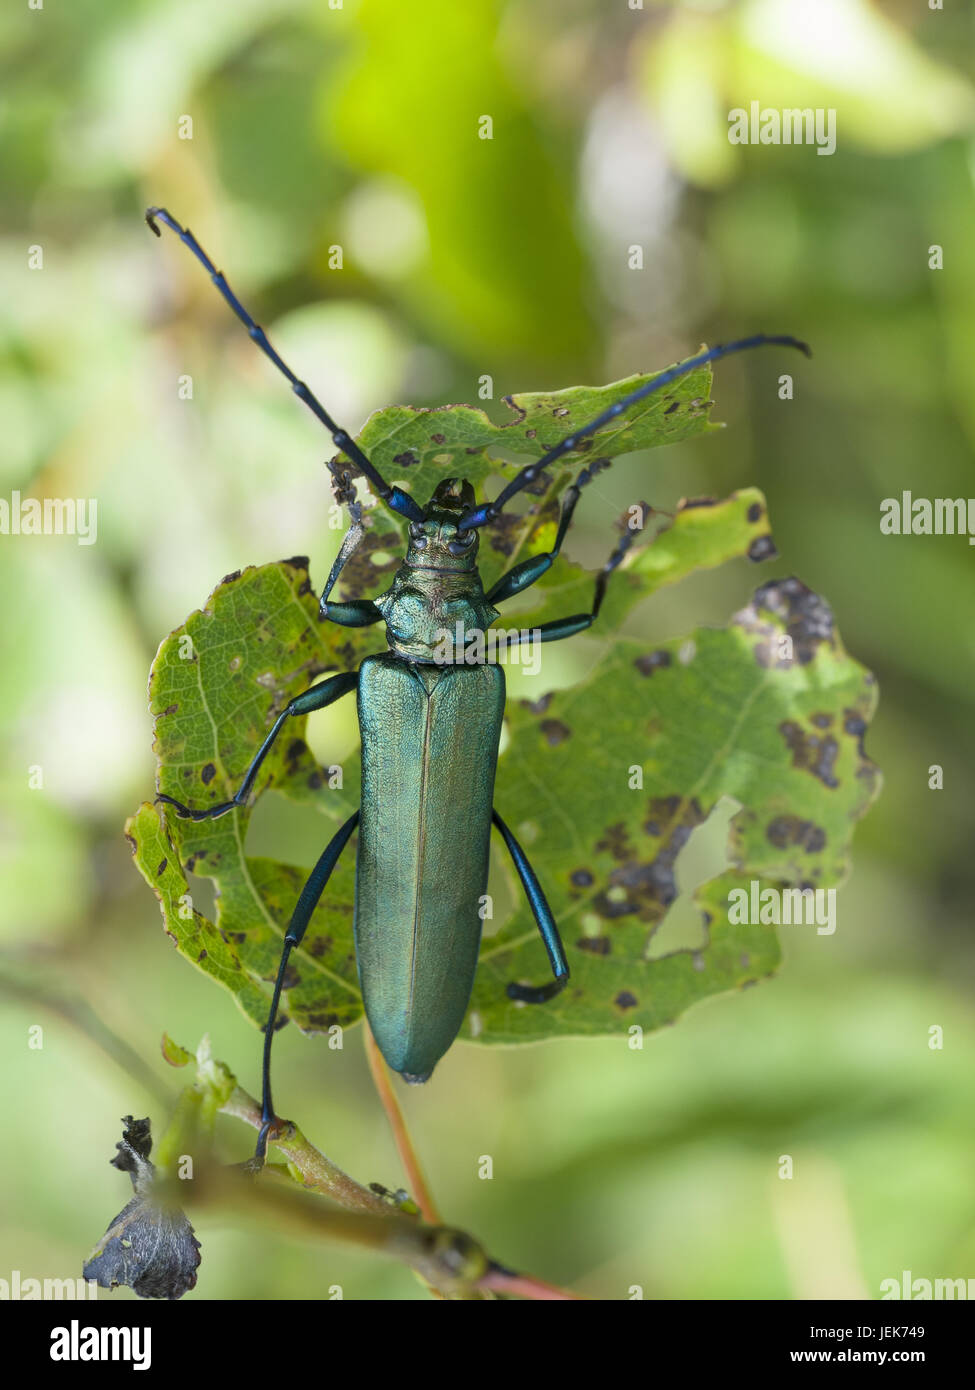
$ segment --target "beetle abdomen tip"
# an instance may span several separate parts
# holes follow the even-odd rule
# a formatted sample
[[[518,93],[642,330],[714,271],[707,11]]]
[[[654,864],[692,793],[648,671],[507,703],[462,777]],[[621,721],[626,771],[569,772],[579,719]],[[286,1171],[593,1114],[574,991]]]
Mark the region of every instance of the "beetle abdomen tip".
[[[425,1073],[409,1073],[404,1071],[400,1073],[403,1079],[407,1084],[414,1085],[422,1084],[429,1080],[432,1074],[432,1070]]]

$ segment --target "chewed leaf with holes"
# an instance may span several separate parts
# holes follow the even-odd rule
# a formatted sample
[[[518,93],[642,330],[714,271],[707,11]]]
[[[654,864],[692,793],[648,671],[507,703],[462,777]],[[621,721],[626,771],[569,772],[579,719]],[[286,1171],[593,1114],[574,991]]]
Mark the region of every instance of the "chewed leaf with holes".
[[[570,987],[551,1004],[533,1009],[506,998],[508,980],[546,981],[547,961],[526,907],[488,923],[472,1006],[461,1036],[502,1041],[658,1027],[696,1000],[769,972],[778,958],[773,928],[727,922],[728,891],[740,881],[824,887],[838,882],[846,865],[852,825],[873,795],[876,778],[861,749],[875,694],[870,677],[844,654],[825,604],[793,580],[760,589],[754,605],[723,629],[705,630],[653,650],[617,637],[579,688],[508,709],[511,743],[499,764],[496,804],[527,848],[562,927],[572,971]],[[286,701],[324,675],[354,667],[385,644],[383,627],[352,630],[321,622],[306,560],[296,559],[232,574],[159,649],[149,683],[160,791],[198,809],[229,799]],[[263,1026],[284,931],[308,869],[247,854],[245,837],[254,800],[271,786],[321,816],[321,847],[358,804],[358,760],[346,760],[341,788],[307,749],[304,717],[289,720],[261,769],[250,804],[209,822],[182,821],[168,806],[144,804],[126,826],[137,865],[159,899],[166,931],[186,958],[229,990],[247,1015]],[[369,421],[361,438],[389,480],[404,477],[422,502],[442,475],[483,476],[513,470],[485,453],[521,425],[536,454],[633,385],[632,380],[607,389],[515,398],[520,422],[499,429],[465,406],[436,412],[383,411]],[[774,555],[764,500],[754,489],[683,505],[672,519],[640,512],[640,534],[609,586],[597,633],[610,639],[632,607],[664,585],[743,556],[759,561]],[[351,845],[337,867],[285,978],[284,1009],[300,1028],[311,1033],[354,1022],[361,1013],[352,934],[354,859]],[[651,941],[676,893],[676,860],[683,843],[723,795],[742,805],[732,826],[732,870],[698,890],[702,925],[699,949],[654,954]],[[598,458],[705,430],[708,375],[701,374],[598,441]],[[485,572],[552,544],[556,495],[580,460],[544,482],[513,529],[481,537]],[[519,626],[589,609],[594,577],[561,558],[518,613]],[[386,587],[403,551],[384,517],[374,512],[366,544],[345,572],[346,592],[370,598]],[[193,905],[190,873],[213,879],[218,917],[212,923]],[[512,876],[502,852],[492,872]]]
[[[274,719],[286,702],[325,673],[354,668],[376,641],[319,620],[305,560],[296,559],[227,576],[203,609],[161,644],[150,676],[150,706],[155,719],[159,790],[197,808],[231,797]],[[269,1009],[268,984],[276,972],[284,930],[307,871],[245,853],[250,805],[211,821],[184,821],[161,806],[144,805],[125,827],[137,864],[159,898],[166,929],[183,955],[231,991],[246,1014],[263,1026]],[[352,943],[353,859],[348,855],[332,876],[327,903],[318,908],[288,981],[288,1009],[310,1032],[355,1021],[362,1013]],[[323,813],[322,845],[357,805],[358,769],[354,762],[345,770],[343,789],[330,787],[328,769],[318,767],[303,738],[305,718],[294,718],[279,738],[261,770],[257,794],[271,786]],[[217,923],[210,923],[194,906],[185,871],[213,879],[219,892]]]
[[[523,836],[561,928],[573,974],[567,989],[543,1010],[516,1005],[503,996],[509,978],[544,981],[547,965],[529,914],[520,908],[483,947],[468,1030],[488,1041],[511,1041],[661,1027],[697,1000],[772,973],[780,958],[769,889],[815,890],[801,898],[803,931],[817,931],[828,899],[814,892],[836,887],[846,873],[853,822],[864,813],[880,785],[876,769],[864,754],[863,737],[877,698],[874,678],[845,654],[826,604],[796,579],[766,583],[725,629],[704,628],[653,649],[620,638],[580,686],[510,711],[511,737],[497,799],[500,811]],[[732,823],[729,870],[701,887],[694,897],[702,915],[700,948],[654,955],[653,938],[678,894],[676,864],[682,847],[723,796],[742,804]]]
[[[524,393],[503,397],[513,417],[501,426],[493,423],[482,409],[461,405],[430,409],[391,406],[373,414],[356,440],[387,481],[402,483],[421,506],[426,504],[443,477],[464,476],[479,490],[490,475],[512,476],[519,467],[504,455],[540,457],[574,429],[595,418],[615,400],[654,378],[654,372],[597,388],[576,387],[549,393]],[[620,419],[581,443],[527,490],[534,504],[526,514],[504,514],[481,536],[480,567],[486,588],[525,551],[544,548],[535,535],[539,521],[556,516],[554,505],[559,494],[585,463],[597,458],[611,459],[634,451],[678,442],[716,427],[708,419],[712,373],[708,367],[695,370],[627,410]],[[390,548],[406,524],[379,508],[373,514],[374,528],[342,577],[339,591],[343,597],[360,596],[363,585],[375,581],[375,570],[370,563],[372,551]]]

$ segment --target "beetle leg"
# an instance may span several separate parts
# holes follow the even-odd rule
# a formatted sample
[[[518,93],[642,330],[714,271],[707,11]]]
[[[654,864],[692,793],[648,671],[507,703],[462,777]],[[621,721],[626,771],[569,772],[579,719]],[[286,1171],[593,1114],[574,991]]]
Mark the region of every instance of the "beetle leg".
[[[503,602],[533,585],[552,565],[560,552],[582,490],[604,469],[613,461],[603,458],[596,458],[582,470],[563,494],[559,525],[552,551],[533,555],[520,562],[498,580],[487,595],[488,602],[494,604]],[[632,542],[633,532],[618,547],[602,572],[606,575],[618,565]],[[597,590],[607,582],[601,577],[597,582]],[[601,592],[597,592],[597,607],[601,601]]]
[[[351,627],[364,627],[381,620],[382,614],[373,601],[366,599],[351,600],[340,602],[330,602],[323,597],[320,603],[320,616],[339,625]]]
[[[291,951],[300,944],[309,922],[341,853],[358,822],[360,813],[356,811],[341,827],[329,843],[311,873],[300,894],[283,941],[282,953],[276,978],[268,1020],[266,1025],[262,1073],[262,1121],[252,1165],[259,1167],[264,1163],[269,1132],[279,1123],[273,1109],[270,1080],[271,1047],[283,984]]]
[[[310,713],[324,708],[355,688],[358,682],[358,671],[338,673],[293,699],[277,718],[246,772],[243,782],[231,800],[200,810],[193,810],[174,798],[162,793],[158,794],[156,800],[175,806],[180,817],[200,821],[217,817],[245,803],[249,795],[261,765],[288,717]]]
[[[589,613],[577,614],[545,622],[532,629],[526,629],[505,643],[507,648],[528,644],[533,641],[548,642],[560,640],[573,636],[591,626],[597,618],[601,608],[609,578],[622,560],[638,532],[628,530],[623,535],[610,557],[596,576],[593,606]],[[514,576],[519,566],[510,572]]]
[[[521,846],[495,809],[492,813],[493,823],[502,835],[518,874],[544,943],[555,979],[545,986],[528,986],[509,982],[507,989],[508,997],[521,1002],[536,1004],[545,1002],[555,997],[566,985],[570,972],[558,928],[541,886],[530,863]]]

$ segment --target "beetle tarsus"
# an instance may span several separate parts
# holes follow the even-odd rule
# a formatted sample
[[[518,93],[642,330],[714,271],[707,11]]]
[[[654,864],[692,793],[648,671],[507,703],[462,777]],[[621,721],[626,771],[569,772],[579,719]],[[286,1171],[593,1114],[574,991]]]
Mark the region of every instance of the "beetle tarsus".
[[[523,985],[512,982],[507,985],[507,996],[513,1000],[529,1004],[539,1004],[547,1002],[557,996],[565,987],[568,981],[568,975],[564,975],[543,986],[537,986]]]
[[[162,801],[175,807],[180,818],[185,819],[190,819],[196,822],[217,817],[236,807],[241,803],[231,801],[203,810],[194,810],[175,799],[165,794],[157,794],[156,802]]]

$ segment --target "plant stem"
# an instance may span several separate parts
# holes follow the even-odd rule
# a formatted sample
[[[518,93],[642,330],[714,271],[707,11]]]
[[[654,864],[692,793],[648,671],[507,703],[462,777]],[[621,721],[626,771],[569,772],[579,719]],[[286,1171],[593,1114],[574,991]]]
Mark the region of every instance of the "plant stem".
[[[311,1144],[296,1125],[291,1124],[282,1138],[270,1140],[286,1157],[299,1174],[301,1183],[304,1187],[330,1197],[348,1210],[386,1216],[390,1214],[390,1205],[380,1196],[369,1189],[360,1185]],[[237,1085],[228,1100],[220,1107],[222,1111],[246,1122],[256,1129],[260,1129],[262,1121],[260,1107],[255,1099]]]
[[[374,1083],[388,1119],[410,1190],[425,1220],[432,1225],[439,1225],[442,1221],[411,1139],[401,1108],[392,1087],[389,1070],[372,1034],[367,1021],[363,1019],[364,1041],[367,1058]]]

